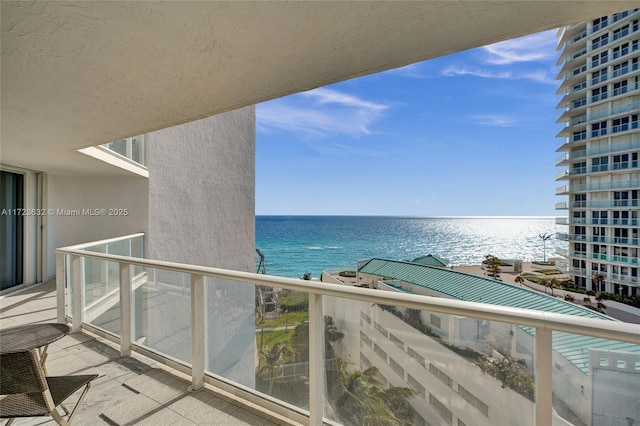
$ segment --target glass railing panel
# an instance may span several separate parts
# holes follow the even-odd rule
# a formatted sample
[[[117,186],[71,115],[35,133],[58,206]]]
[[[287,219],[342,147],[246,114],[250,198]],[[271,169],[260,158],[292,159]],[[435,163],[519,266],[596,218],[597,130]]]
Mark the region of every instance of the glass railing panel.
[[[149,349],[160,352],[185,363],[191,363],[191,274],[170,271],[154,268],[144,268],[144,273],[135,280],[132,287],[132,338],[133,342]]]
[[[119,334],[120,326],[119,299],[119,266],[117,263],[84,257],[82,260],[84,269],[82,286],[84,293],[84,304],[83,309],[84,321],[89,324],[114,334]]]
[[[208,347],[208,371],[243,384],[265,394],[305,410],[309,409],[309,298],[307,293],[277,288],[215,281],[216,291],[226,296],[222,300],[209,302],[229,305],[229,297],[234,305],[234,322],[230,323],[228,318],[209,319],[209,332],[211,342],[212,325],[222,322],[227,327],[235,327],[243,337],[240,350],[236,349],[238,339],[234,339],[234,346],[220,348],[215,346],[216,339]],[[217,361],[224,358],[225,352],[231,361],[241,359],[244,367],[234,369],[242,372],[246,377],[238,377]]]
[[[533,425],[535,405],[534,366],[534,330],[508,324],[330,297],[324,296],[324,314],[332,319],[338,336],[324,352],[335,359],[334,371],[327,372],[325,417],[344,425],[361,425],[364,418],[375,418],[370,424],[497,425],[502,424]]]

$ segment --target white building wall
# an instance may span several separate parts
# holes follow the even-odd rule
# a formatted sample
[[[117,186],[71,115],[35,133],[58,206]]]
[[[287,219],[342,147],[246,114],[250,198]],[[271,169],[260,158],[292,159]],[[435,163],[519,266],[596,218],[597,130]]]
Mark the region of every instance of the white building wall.
[[[125,235],[147,231],[148,209],[148,183],[146,179],[138,177],[124,178],[89,176],[70,176],[48,175],[46,187],[46,209],[54,213],[46,215],[45,227],[46,251],[44,280],[55,276],[55,248]],[[107,215],[93,216],[82,214],[82,209],[107,209]],[[63,215],[60,210],[80,211],[80,215]],[[126,214],[122,211],[110,212],[110,209],[128,209]]]
[[[167,129],[147,134],[149,181],[149,228],[146,253],[149,258],[245,271],[254,271],[255,243],[255,106],[238,110]],[[254,384],[255,368],[254,286],[231,283],[220,283],[206,280],[207,307],[207,370],[249,386]],[[149,344],[162,345],[164,341],[174,345],[181,339],[170,339],[174,333],[185,333],[180,320],[165,329],[160,336],[151,325],[166,318],[166,311],[149,309],[146,320],[149,325],[146,336]],[[172,308],[178,317],[186,317],[178,312],[190,311],[185,299],[176,297]],[[178,347],[182,355],[189,355],[190,347]],[[188,288],[188,283],[178,283]]]

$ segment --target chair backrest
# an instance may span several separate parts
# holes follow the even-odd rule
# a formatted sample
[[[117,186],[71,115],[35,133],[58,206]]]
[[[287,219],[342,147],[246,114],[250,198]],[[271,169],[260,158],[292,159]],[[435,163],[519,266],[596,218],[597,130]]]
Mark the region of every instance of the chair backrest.
[[[46,380],[35,349],[29,351],[0,355],[0,393],[3,395],[25,393],[39,393],[43,392],[48,388]]]

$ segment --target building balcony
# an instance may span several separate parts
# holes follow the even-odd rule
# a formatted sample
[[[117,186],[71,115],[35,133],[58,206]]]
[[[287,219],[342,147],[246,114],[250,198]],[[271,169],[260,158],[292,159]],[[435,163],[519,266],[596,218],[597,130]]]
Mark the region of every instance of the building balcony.
[[[569,185],[565,185],[556,189],[556,195],[567,195],[569,192]]]
[[[555,205],[555,209],[558,210],[565,210],[569,209],[569,202],[567,201],[563,201],[561,202],[557,202]]]
[[[592,421],[591,388],[607,395],[613,388],[588,373],[604,366],[598,359],[625,360],[633,372],[634,359],[640,359],[640,327],[593,313],[591,318],[396,292],[308,281],[151,260],[128,255],[140,250],[140,235],[82,246],[69,247],[56,250],[57,290],[42,285],[4,298],[2,311],[3,327],[29,322],[70,321],[74,333],[53,345],[48,363],[49,371],[62,374],[94,371],[103,374],[79,410],[79,424],[92,424],[99,418],[114,424],[179,422],[183,424],[340,424],[344,411],[336,400],[336,382],[340,366],[350,365],[348,374],[376,366],[375,380],[384,390],[389,386],[410,388],[414,395],[408,399],[411,416],[435,423],[494,425],[514,420],[519,424],[543,425]],[[231,295],[242,286],[280,288],[307,298],[309,304],[302,308],[308,340],[298,340],[308,355],[302,362],[281,358],[279,368],[270,370],[259,352],[242,352],[242,345],[213,346],[206,336],[222,327],[232,332],[239,323],[215,314],[223,307],[236,311]],[[496,379],[488,369],[496,355],[494,347],[501,350],[500,360],[518,360],[519,382],[532,384],[529,388]],[[240,372],[220,367],[241,357],[250,360],[251,381],[242,383],[232,377]],[[326,318],[330,316],[343,337],[325,345]],[[247,322],[255,345],[261,334],[252,308]],[[560,373],[569,387],[554,388],[552,376]],[[602,353],[603,342],[617,347],[616,355]],[[581,384],[585,396],[576,400],[571,395],[576,390],[580,395]],[[336,360],[344,356],[348,364]],[[414,321],[424,324],[419,330]]]
[[[633,141],[621,142],[617,142],[609,146],[598,148],[592,148],[568,152],[559,157],[556,161],[557,166],[563,165],[566,161],[598,155],[622,152],[634,149],[640,148],[640,140],[631,140]],[[637,105],[640,109],[640,104]]]
[[[636,238],[616,237],[612,237],[593,235],[576,234],[562,233],[556,233],[556,239],[563,241],[590,242],[620,245],[625,245],[636,246],[640,243],[640,239]]]
[[[592,259],[613,263],[617,263],[625,265],[638,265],[640,262],[637,257],[626,256],[614,255],[599,253],[591,253],[588,257]]]
[[[627,181],[620,181],[604,182],[588,184],[583,184],[569,185],[568,191],[571,193],[589,191],[596,191],[618,189],[631,189],[636,188],[640,186],[640,180],[629,180]],[[624,169],[621,167],[617,167],[616,170]],[[635,165],[637,168],[637,161],[634,161]],[[556,195],[561,195],[556,192]],[[623,164],[622,162],[617,164]]]

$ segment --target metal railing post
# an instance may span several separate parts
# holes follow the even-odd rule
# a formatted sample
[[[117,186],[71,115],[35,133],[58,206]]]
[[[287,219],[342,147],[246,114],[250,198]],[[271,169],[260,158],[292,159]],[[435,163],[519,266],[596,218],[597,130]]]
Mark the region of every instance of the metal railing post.
[[[120,350],[121,356],[129,356],[131,353],[132,331],[131,322],[132,312],[131,306],[132,290],[132,265],[128,263],[120,262],[119,267],[120,321]]]
[[[204,387],[205,353],[205,315],[204,308],[205,304],[204,289],[204,284],[205,278],[203,275],[191,274],[191,316],[192,362],[192,384],[189,388],[190,391],[195,391]]]
[[[322,295],[310,293],[309,296],[309,398],[310,426],[321,426],[323,422],[324,390],[324,364],[324,319],[322,301]]]
[[[57,312],[57,322],[62,324],[66,323],[66,293],[65,295],[66,287],[65,285],[66,281],[66,269],[65,254],[56,252],[55,256],[56,258],[56,290]]]
[[[553,388],[552,381],[552,331],[547,329],[536,328],[535,337],[535,360],[536,364],[535,371],[535,424],[538,426],[552,425],[552,392]]]
[[[80,332],[82,328],[83,316],[83,300],[84,298],[82,285],[83,277],[83,260],[81,256],[75,255],[71,255],[71,302],[72,324],[72,332]]]

